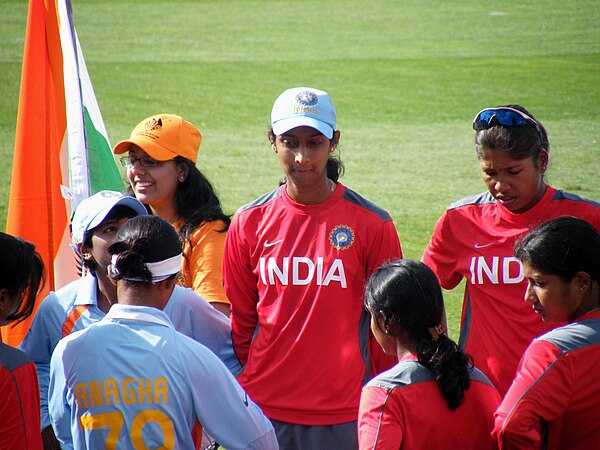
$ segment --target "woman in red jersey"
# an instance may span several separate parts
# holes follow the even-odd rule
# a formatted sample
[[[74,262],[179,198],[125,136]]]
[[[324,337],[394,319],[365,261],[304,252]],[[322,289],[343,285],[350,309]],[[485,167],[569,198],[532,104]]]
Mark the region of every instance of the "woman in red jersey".
[[[37,375],[34,363],[21,351],[0,342],[0,448],[4,450],[42,449],[39,388]],[[0,232],[0,326],[5,326],[12,322],[17,322],[30,316],[33,311],[37,294],[44,280],[44,273],[43,263],[33,244]]]
[[[356,421],[362,385],[378,372],[394,365],[394,359],[385,356],[369,332],[369,320],[362,301],[364,282],[369,274],[385,260],[401,256],[400,245],[394,225],[388,213],[337,181],[341,171],[341,162],[334,156],[341,134],[336,128],[336,112],[327,92],[311,88],[301,87],[287,90],[278,97],[273,106],[268,138],[285,174],[285,183],[240,209],[233,219],[226,242],[223,273],[225,289],[232,306],[232,333],[234,349],[244,368],[238,379],[251,397],[273,422],[281,449],[357,449]]]
[[[359,417],[359,442],[361,450],[433,449],[480,450],[490,449],[492,445],[490,433],[493,427],[493,413],[500,401],[497,391],[483,373],[473,367],[469,356],[462,352],[456,344],[446,336],[443,321],[444,304],[441,289],[434,273],[423,263],[412,260],[399,260],[385,263],[370,276],[365,291],[365,305],[371,314],[371,329],[386,354],[398,356],[399,364],[374,378],[362,390]]]
[[[494,435],[498,448],[505,450],[514,449],[585,450],[598,448],[600,441],[600,428],[597,423],[600,409],[600,386],[596,372],[600,366],[600,233],[588,223],[573,217],[561,217],[544,223],[526,235],[516,246],[515,254],[523,264],[528,286],[525,296],[526,303],[544,322],[553,324],[568,323],[545,334],[534,340],[523,355],[513,383],[496,413]]]
[[[443,288],[452,289],[466,278],[459,345],[474,358],[475,365],[484,372],[503,396],[508,390],[520,358],[531,340],[554,326],[540,322],[534,313],[522,300],[526,287],[522,265],[513,255],[515,238],[545,221],[558,216],[569,215],[580,217],[600,230],[600,204],[554,188],[546,184],[545,175],[549,160],[550,145],[545,127],[519,104],[483,109],[474,119],[475,145],[483,180],[489,192],[464,198],[452,204],[437,222],[433,235],[423,255],[423,261],[434,270]]]

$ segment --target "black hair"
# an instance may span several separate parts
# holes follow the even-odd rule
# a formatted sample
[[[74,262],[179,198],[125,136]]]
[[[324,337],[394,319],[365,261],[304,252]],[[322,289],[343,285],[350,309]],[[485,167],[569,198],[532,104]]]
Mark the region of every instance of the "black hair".
[[[123,218],[131,218],[137,216],[137,213],[130,207],[122,205],[114,206],[99,225],[91,229],[87,230],[84,234],[82,243],[89,248],[93,248],[93,234],[98,228],[111,221],[117,221]],[[92,275],[95,276],[96,267],[96,263],[93,259],[89,260],[81,258],[82,265],[89,270]]]
[[[332,181],[337,182],[343,175],[345,171],[344,165],[339,155],[335,153],[330,153],[327,160],[326,167],[327,178],[331,179]],[[272,127],[267,130],[267,135],[272,145],[274,145],[276,136],[274,132]],[[285,183],[285,178],[278,183],[281,185]],[[339,154],[339,145],[335,147]]]
[[[178,156],[173,160],[178,164],[185,164],[189,170],[186,179],[178,185],[175,198],[175,211],[177,216],[183,221],[183,226],[178,231],[183,243],[187,242],[195,229],[204,222],[209,222],[220,220],[225,224],[223,228],[220,232],[226,232],[232,219],[223,212],[222,206],[213,186],[192,161],[184,157]]]
[[[11,299],[20,296],[20,305],[14,313],[5,318],[6,322],[20,322],[26,319],[33,313],[36,296],[45,283],[44,265],[41,257],[35,249],[35,245],[22,239],[0,232],[0,289],[6,289]]]
[[[435,275],[430,268],[420,261],[404,259],[384,263],[370,276],[367,282],[364,296],[365,306],[375,318],[375,323],[380,327],[378,318],[383,313],[386,322],[384,326],[392,325],[390,329],[394,329],[406,337],[415,345],[418,361],[432,372],[450,409],[455,411],[464,401],[464,391],[470,387],[470,372],[473,366],[472,358],[464,353],[455,342],[443,333],[435,336],[429,331],[441,325],[444,314],[444,307],[442,291]]]
[[[223,210],[219,199],[214,188],[210,182],[191,160],[184,157],[178,156],[171,160],[178,164],[185,164],[188,168],[188,174],[184,181],[179,182],[175,195],[175,214],[183,223],[179,230],[180,239],[184,243],[188,242],[193,231],[202,223],[220,220],[225,224],[222,230],[217,230],[224,233],[228,230],[231,220],[230,216],[226,215]],[[135,196],[133,189],[130,185],[127,189],[127,194]],[[149,205],[145,205],[149,214],[153,214]]]
[[[112,280],[120,280],[126,278],[140,278],[148,285],[152,285],[152,275],[145,263],[162,261],[180,254],[182,250],[182,245],[178,235],[173,226],[160,217],[148,215],[135,217],[127,221],[118,231],[113,244],[107,250],[112,255],[119,255],[116,264],[116,271],[111,274]]]
[[[499,105],[498,108],[505,107],[511,108],[522,112],[537,122],[539,127],[542,138],[541,142],[536,127],[532,124],[521,126],[507,127],[497,124],[487,129],[476,131],[475,138],[476,153],[480,159],[483,155],[484,150],[501,151],[507,152],[513,160],[522,160],[530,158],[537,164],[539,156],[543,150],[549,153],[550,149],[550,145],[545,127],[525,108],[519,104]]]
[[[558,276],[566,282],[570,282],[577,272],[587,272],[592,280],[600,282],[600,233],[589,223],[576,217],[564,216],[547,221],[538,226],[517,240],[515,247],[515,255],[522,262],[527,262],[536,269],[546,274]]]

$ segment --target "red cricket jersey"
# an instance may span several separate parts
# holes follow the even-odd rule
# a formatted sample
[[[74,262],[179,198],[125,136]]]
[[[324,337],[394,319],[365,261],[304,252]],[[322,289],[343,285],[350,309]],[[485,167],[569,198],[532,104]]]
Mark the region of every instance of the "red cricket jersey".
[[[556,217],[568,215],[575,216],[587,221],[600,231],[600,204],[579,197],[548,186],[545,195],[538,204],[525,213],[514,214],[495,201],[491,194],[487,193],[463,199],[451,205],[437,222],[433,236],[424,253],[423,260],[437,275],[443,288],[451,289],[457,286],[462,278],[466,278],[459,345],[469,354],[473,356],[475,365],[485,373],[503,396],[509,388],[521,356],[531,341],[536,337],[556,326],[543,323],[524,299],[526,284],[521,263],[514,256],[514,246],[516,238],[543,222]]]
[[[0,449],[7,450],[42,450],[42,444],[40,422],[40,405],[38,381],[34,363],[28,358],[24,352],[4,344],[0,343]]]
[[[339,183],[333,195],[323,203],[315,205],[298,204],[289,197],[284,186],[263,196],[238,211],[231,224],[226,241],[224,265],[224,286],[232,307],[232,332],[234,348],[245,369],[237,378],[253,400],[259,404],[268,417],[284,422],[307,425],[327,425],[355,421],[357,417],[361,386],[377,373],[395,364],[394,358],[385,356],[369,330],[369,316],[363,305],[364,283],[368,275],[384,261],[401,257],[400,243],[393,223],[388,213]]]
[[[500,401],[500,396],[489,380],[479,370],[474,369],[471,374],[471,385],[465,392],[464,403],[452,412],[441,393],[439,384],[431,371],[416,361],[416,355],[411,357],[403,360],[392,369],[371,380],[363,389],[361,398],[358,427],[360,450],[394,450],[403,449],[412,450],[439,449],[484,450],[492,448],[493,415]]]
[[[533,341],[523,356],[514,381],[496,414],[496,425],[493,434],[499,449],[507,450],[547,449],[552,450],[588,450],[600,448],[600,384],[598,380],[598,369],[600,365],[600,312],[594,312],[580,317],[576,322],[553,330]]]

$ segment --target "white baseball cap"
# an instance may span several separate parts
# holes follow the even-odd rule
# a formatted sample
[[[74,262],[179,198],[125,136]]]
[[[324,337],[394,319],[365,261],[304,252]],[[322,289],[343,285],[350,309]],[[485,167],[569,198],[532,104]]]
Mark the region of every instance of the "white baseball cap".
[[[146,207],[136,198],[115,191],[103,190],[81,201],[75,212],[72,222],[72,239],[77,244],[82,243],[86,232],[100,225],[115,206],[122,205],[130,208],[138,215],[148,215]]]
[[[280,135],[298,126],[309,126],[319,131],[329,139],[331,139],[336,128],[336,112],[331,99],[328,93],[317,89],[306,87],[299,87],[286,90],[277,98],[273,106],[271,116],[271,124],[275,135]]]

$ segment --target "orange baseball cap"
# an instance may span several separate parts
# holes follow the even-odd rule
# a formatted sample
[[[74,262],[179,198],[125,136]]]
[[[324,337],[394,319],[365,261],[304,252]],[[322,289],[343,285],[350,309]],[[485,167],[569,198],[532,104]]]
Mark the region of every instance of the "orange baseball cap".
[[[114,148],[113,152],[118,155],[130,151],[131,144],[139,147],[151,157],[158,161],[167,161],[179,156],[189,159],[195,164],[202,139],[201,133],[198,129],[178,115],[170,114],[157,114],[143,120],[132,131],[129,139],[119,142]]]

